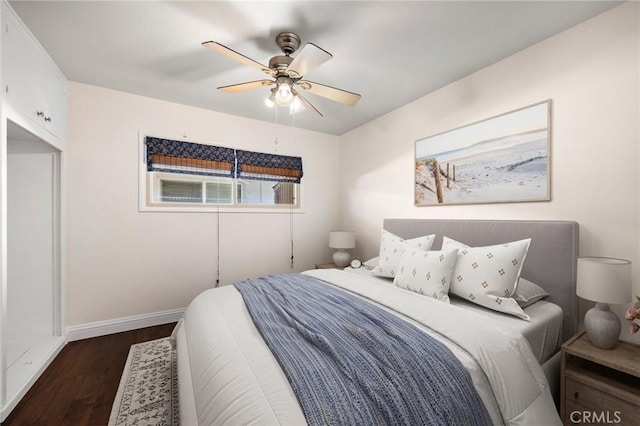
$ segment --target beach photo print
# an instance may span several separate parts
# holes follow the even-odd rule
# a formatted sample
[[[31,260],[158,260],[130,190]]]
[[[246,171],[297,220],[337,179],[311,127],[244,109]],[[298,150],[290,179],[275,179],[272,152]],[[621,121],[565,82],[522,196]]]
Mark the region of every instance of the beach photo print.
[[[550,201],[550,169],[551,99],[536,104],[436,135],[417,140],[415,148],[415,206],[540,201]]]

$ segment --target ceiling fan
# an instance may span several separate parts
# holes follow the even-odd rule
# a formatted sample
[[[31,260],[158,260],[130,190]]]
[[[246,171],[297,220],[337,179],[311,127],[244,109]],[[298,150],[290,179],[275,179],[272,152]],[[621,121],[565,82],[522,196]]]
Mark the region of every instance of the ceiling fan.
[[[215,41],[208,41],[201,43],[204,47],[244,64],[255,68],[271,76],[271,79],[265,79],[218,87],[218,89],[228,93],[233,93],[268,86],[274,86],[269,97],[265,102],[270,106],[277,105],[289,107],[292,114],[308,108],[322,116],[319,110],[300,94],[300,90],[316,95],[353,107],[360,99],[362,95],[304,79],[304,77],[309,71],[331,59],[333,55],[312,43],[306,43],[294,59],[291,55],[300,47],[300,38],[292,32],[281,32],[276,37],[276,43],[285,55],[277,55],[271,58],[268,67]]]

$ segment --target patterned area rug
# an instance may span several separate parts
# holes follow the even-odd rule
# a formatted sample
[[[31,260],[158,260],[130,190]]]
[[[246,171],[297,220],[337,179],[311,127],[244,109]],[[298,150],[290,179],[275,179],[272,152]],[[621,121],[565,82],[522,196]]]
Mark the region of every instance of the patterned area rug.
[[[172,348],[169,337],[133,345],[132,344],[113,405],[108,426],[143,425],[171,426],[179,424],[178,407],[177,360],[176,351]]]

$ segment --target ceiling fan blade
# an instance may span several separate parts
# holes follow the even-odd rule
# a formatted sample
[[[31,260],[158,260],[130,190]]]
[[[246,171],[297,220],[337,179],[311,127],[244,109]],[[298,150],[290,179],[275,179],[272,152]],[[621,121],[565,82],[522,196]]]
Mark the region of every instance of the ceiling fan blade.
[[[207,41],[202,43],[203,46],[213,51],[221,54],[229,58],[244,64],[255,68],[261,71],[270,74],[273,72],[268,67],[219,43],[212,41]]]
[[[312,43],[306,43],[302,50],[300,51],[287,68],[287,72],[291,74],[296,78],[300,78],[307,74],[308,71],[330,60],[333,56],[328,52]]]
[[[275,84],[275,82],[271,80],[258,80],[254,81],[225,86],[218,87],[217,89],[227,93],[234,93],[238,92],[267,86]]]
[[[305,106],[307,108],[316,112],[319,116],[323,117],[323,114],[305,98],[297,91],[293,88],[292,92],[295,96],[296,95]]]
[[[354,106],[360,99],[362,95],[337,88],[306,80],[295,83],[299,88],[313,94],[327,98],[334,101],[342,103],[349,106]]]

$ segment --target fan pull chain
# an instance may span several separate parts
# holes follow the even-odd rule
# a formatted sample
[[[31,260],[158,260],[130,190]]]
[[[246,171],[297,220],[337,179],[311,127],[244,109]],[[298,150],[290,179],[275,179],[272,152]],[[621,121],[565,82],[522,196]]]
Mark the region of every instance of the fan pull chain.
[[[293,204],[291,204],[289,209],[290,223],[290,251],[291,249],[290,258],[290,269],[293,270],[294,268],[294,234],[293,215]]]
[[[217,206],[217,268],[216,277],[215,288],[219,287],[220,281],[220,208],[221,207]]]
[[[290,226],[290,238],[291,250],[290,269],[293,270],[294,268],[294,233],[293,216],[294,218],[293,211],[293,203],[289,206]],[[296,114],[293,114],[292,120],[293,130],[293,145],[295,145],[296,139]],[[295,198],[293,201],[296,202]]]
[[[276,105],[274,109],[275,109],[275,138],[274,140],[275,152],[278,152],[278,142],[279,144],[278,137],[279,126],[278,117],[278,106]]]

